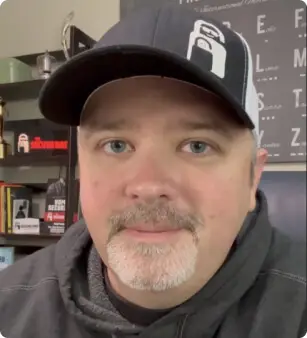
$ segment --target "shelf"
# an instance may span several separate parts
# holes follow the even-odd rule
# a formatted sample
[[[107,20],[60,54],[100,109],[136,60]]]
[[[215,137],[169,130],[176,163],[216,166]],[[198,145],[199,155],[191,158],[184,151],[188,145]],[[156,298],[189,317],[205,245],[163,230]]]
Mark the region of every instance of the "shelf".
[[[31,189],[34,194],[41,193],[46,193],[48,186],[48,184],[46,183],[29,183],[17,181],[11,182],[5,182],[4,180],[4,183],[9,184],[15,184],[23,186],[29,189]]]
[[[37,98],[40,90],[42,86],[45,81],[44,79],[35,79],[27,81],[12,83],[0,84],[0,95],[7,101],[29,99]],[[69,55],[75,55],[85,51],[93,47],[93,45],[97,42],[78,28],[73,25],[70,28],[70,47],[68,51]],[[44,54],[46,51],[41,51],[43,52],[25,55],[15,56],[15,58],[26,64],[30,66],[36,66],[37,62],[37,57]],[[54,56],[58,63],[62,63],[66,61],[66,59],[63,50],[59,49],[61,50],[47,51],[53,56]]]
[[[15,57],[17,59],[26,64],[31,66],[36,65],[37,61],[37,57],[43,55],[44,53],[44,51],[40,53],[29,54],[27,55],[23,55]],[[65,57],[64,52],[61,50],[56,50],[54,51],[48,51],[51,56],[55,57],[56,61],[58,62],[62,62],[66,60]]]
[[[36,66],[37,61],[37,57],[43,55],[44,53],[44,51],[40,53],[29,54],[27,55],[23,55],[15,57],[15,58],[28,65],[32,66]],[[65,62],[66,60],[63,50],[55,50],[53,51],[48,51],[51,56],[55,57],[56,61],[60,63]],[[78,51],[78,54],[89,49],[86,47],[80,47]],[[73,54],[71,50],[68,50],[69,55]]]
[[[25,247],[33,247],[42,248],[48,246],[57,242],[61,237],[61,235],[39,235],[17,234],[0,234],[0,246],[4,246]]]
[[[22,185],[32,190],[34,194],[35,193],[39,193],[46,192],[48,184],[46,183],[20,183],[20,185]],[[18,182],[17,184],[19,184]]]
[[[26,167],[31,166],[29,167],[36,166],[34,167],[49,166],[63,166],[67,164],[68,159],[68,155],[66,154],[63,154],[59,155],[50,155],[45,157],[41,156],[42,157],[34,156],[27,156],[23,157],[15,156],[10,156],[5,159],[0,160],[0,167]]]
[[[45,81],[44,79],[34,79],[32,80],[19,82],[11,83],[0,84],[0,96],[4,98],[7,101],[17,100],[32,99],[37,99],[37,98],[42,87]]]

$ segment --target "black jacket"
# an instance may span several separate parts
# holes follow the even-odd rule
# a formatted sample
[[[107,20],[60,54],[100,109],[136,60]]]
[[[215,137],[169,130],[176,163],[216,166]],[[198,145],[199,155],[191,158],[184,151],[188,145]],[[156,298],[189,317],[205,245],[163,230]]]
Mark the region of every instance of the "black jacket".
[[[260,195],[260,211],[254,218],[229,258],[218,272],[200,292],[184,304],[153,324],[145,328],[140,328],[130,324],[116,314],[116,309],[111,309],[105,296],[105,305],[99,306],[90,303],[86,279],[86,261],[82,258],[88,250],[91,240],[83,222],[73,225],[57,244],[44,249],[18,262],[0,273],[0,333],[6,338],[109,338],[113,337],[166,338],[298,338],[303,337],[306,331],[305,319],[306,299],[306,245],[295,243],[277,230],[272,228],[269,224],[265,197]]]

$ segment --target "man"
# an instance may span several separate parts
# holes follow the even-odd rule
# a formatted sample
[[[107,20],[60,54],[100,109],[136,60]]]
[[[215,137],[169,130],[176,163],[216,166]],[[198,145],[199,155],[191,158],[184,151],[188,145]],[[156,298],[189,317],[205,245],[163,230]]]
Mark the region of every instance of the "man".
[[[93,49],[75,57],[57,70],[42,89],[40,107],[45,117],[55,122],[78,127],[78,143],[80,178],[80,195],[84,220],[71,226],[58,244],[36,253],[2,272],[0,279],[0,330],[6,338],[134,337],[163,338],[298,338],[306,333],[304,312],[306,305],[305,248],[294,242],[269,225],[266,197],[257,188],[267,156],[266,151],[257,147],[258,118],[257,95],[252,80],[252,63],[248,45],[241,36],[205,16],[178,6],[165,5],[156,9],[147,9],[136,13],[111,28]]]

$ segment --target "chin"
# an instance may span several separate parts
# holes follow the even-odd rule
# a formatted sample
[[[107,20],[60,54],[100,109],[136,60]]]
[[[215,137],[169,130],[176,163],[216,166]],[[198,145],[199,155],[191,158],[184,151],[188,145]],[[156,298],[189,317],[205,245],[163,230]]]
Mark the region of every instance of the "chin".
[[[108,265],[113,271],[124,285],[137,290],[160,292],[177,287],[186,282],[193,276],[195,272],[198,253],[198,249],[196,244],[192,239],[188,240],[186,238],[176,243],[149,243],[135,242],[123,240],[120,236],[116,236],[107,244]]]

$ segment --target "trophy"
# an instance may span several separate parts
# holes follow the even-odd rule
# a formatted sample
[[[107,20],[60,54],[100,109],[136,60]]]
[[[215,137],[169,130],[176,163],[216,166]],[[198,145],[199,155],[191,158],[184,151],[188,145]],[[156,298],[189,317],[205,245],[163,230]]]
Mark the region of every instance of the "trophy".
[[[4,120],[5,108],[5,104],[6,104],[2,97],[0,97],[0,159],[5,159],[8,155],[12,154],[12,149],[10,145],[5,141],[4,136]]]
[[[74,17],[74,13],[72,10],[66,17],[63,24],[61,35],[61,43],[66,60],[68,60],[70,59],[69,50],[67,42],[67,36],[66,38],[67,32],[71,26],[71,23]]]

